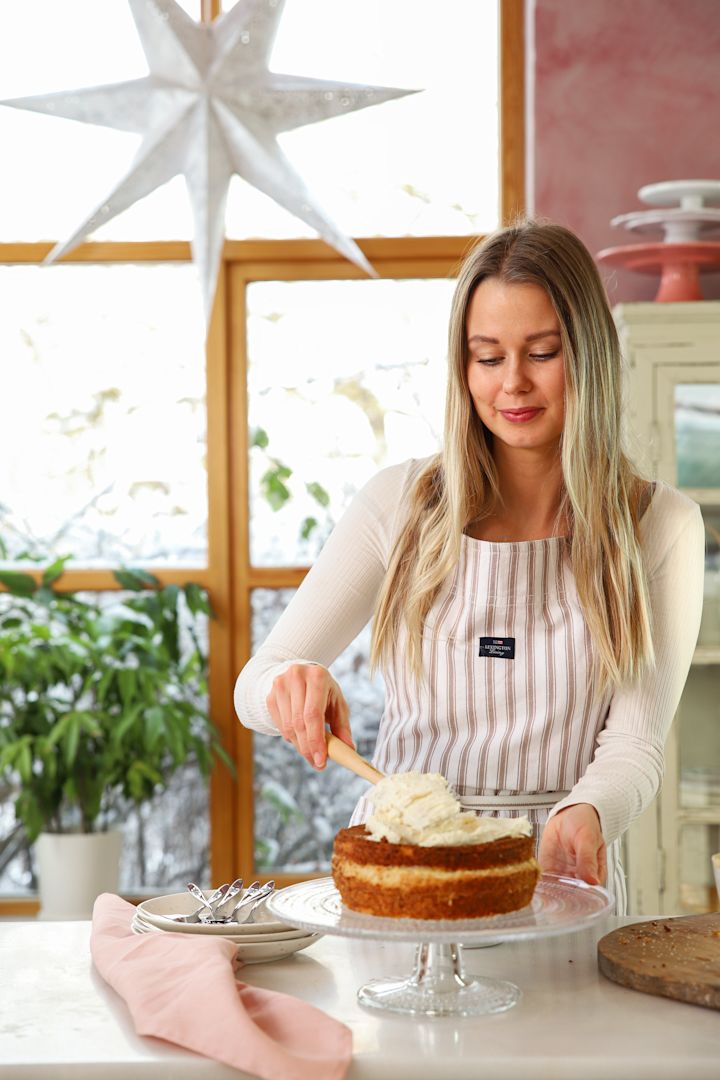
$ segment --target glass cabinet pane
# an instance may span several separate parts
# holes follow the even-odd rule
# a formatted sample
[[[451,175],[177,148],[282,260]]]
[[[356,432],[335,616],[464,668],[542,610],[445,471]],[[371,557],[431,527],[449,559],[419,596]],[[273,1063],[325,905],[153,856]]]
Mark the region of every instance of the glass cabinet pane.
[[[689,914],[720,910],[720,902],[714,879],[712,864],[712,855],[720,851],[720,824],[715,825],[689,825],[682,828],[680,835],[680,892],[681,914]]]
[[[678,711],[676,722],[678,726],[680,775],[679,804],[682,809],[691,809],[717,807],[720,816],[720,698],[718,694],[718,667],[714,665],[694,665],[690,671]]]
[[[704,508],[703,515],[705,524],[706,548],[703,610],[698,640],[698,645],[720,647],[720,509]]]
[[[367,783],[331,761],[320,774],[307,764],[292,746],[279,737],[256,735],[253,739],[255,799],[255,862],[257,870],[264,872],[304,873],[328,870],[334,836],[339,829],[347,825],[358,798],[368,787]],[[365,757],[371,757],[384,700],[382,681],[377,677],[372,681],[368,678],[369,626],[340,656],[330,668],[341,687],[350,707],[350,721],[358,752]],[[255,589],[252,594],[253,628],[253,652],[259,647],[293,595],[293,590]]]
[[[677,383],[675,387],[675,400],[674,417],[677,481],[678,486],[689,488],[720,488],[720,384]]]

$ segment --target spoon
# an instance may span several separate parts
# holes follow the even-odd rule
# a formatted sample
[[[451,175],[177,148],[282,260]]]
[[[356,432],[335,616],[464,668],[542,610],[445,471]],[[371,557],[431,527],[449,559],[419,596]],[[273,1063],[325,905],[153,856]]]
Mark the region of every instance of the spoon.
[[[384,774],[376,769],[352,748],[347,744],[328,731],[325,734],[327,745],[328,757],[332,760],[346,768],[362,778],[374,784],[384,778]]]
[[[194,912],[187,914],[165,914],[163,917],[179,923],[201,923],[200,914],[206,909],[203,907],[199,907]]]
[[[214,909],[226,894],[229,887],[227,884],[222,884],[207,897],[208,904]]]
[[[196,884],[189,882],[187,886],[188,891],[198,900],[199,900],[204,907],[207,908],[212,916],[214,912],[209,900],[207,899],[202,891]]]
[[[215,919],[223,917],[223,910],[238,893],[242,891],[243,882],[243,878],[238,878],[228,886],[224,887],[225,891],[219,901],[213,904],[213,915]],[[209,901],[212,903],[212,896]]]

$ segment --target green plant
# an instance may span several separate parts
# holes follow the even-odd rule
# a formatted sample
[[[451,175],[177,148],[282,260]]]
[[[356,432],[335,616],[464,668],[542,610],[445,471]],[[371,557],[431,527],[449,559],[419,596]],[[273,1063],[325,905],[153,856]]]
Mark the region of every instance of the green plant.
[[[192,759],[207,778],[217,757],[233,768],[203,705],[208,665],[197,635],[198,618],[212,614],[205,590],[195,584],[162,586],[154,576],[140,570],[115,570],[116,582],[132,596],[119,595],[111,607],[55,588],[68,559],[63,557],[45,569],[39,585],[30,574],[0,571],[0,581],[8,591],[0,596],[0,779],[12,778],[19,790],[14,808],[31,842],[42,831],[98,831],[115,803],[126,798],[139,805],[153,797],[180,766]],[[181,608],[186,608],[187,629],[181,625]],[[187,647],[181,647],[184,634],[188,634]]]
[[[250,446],[264,453],[267,467],[260,477],[260,493],[274,512],[280,511],[293,497],[293,493],[287,483],[293,475],[293,469],[268,452],[269,438],[266,431],[259,427],[252,430]],[[324,487],[317,481],[305,482],[305,490],[322,509],[327,511],[330,504],[330,496]],[[300,526],[300,540],[307,541],[320,524],[316,516],[306,516]]]

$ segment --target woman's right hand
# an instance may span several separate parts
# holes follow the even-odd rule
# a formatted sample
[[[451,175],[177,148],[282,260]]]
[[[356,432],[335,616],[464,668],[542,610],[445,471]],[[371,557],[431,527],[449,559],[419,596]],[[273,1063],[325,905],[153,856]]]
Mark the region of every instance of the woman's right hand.
[[[326,766],[327,746],[325,736],[326,724],[338,738],[354,748],[349,722],[349,708],[339,685],[327,669],[317,664],[293,664],[283,673],[275,678],[266,702],[272,720],[284,738],[295,746],[298,751],[316,769],[321,770]]]

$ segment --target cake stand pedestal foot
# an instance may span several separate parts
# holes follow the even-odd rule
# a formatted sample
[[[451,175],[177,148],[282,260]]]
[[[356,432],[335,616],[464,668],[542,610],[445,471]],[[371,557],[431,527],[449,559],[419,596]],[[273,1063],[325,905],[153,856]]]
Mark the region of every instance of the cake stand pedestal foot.
[[[660,285],[655,298],[656,302],[688,302],[700,301],[704,299],[700,284],[698,265],[690,262],[674,262],[667,260],[662,267],[662,271]]]
[[[465,975],[460,944],[441,944],[421,943],[417,948],[414,972],[408,978],[392,977],[372,980],[358,990],[358,1003],[368,1008],[409,1015],[432,1017],[485,1015],[504,1011],[512,1007],[520,1000],[521,990],[509,981]]]

